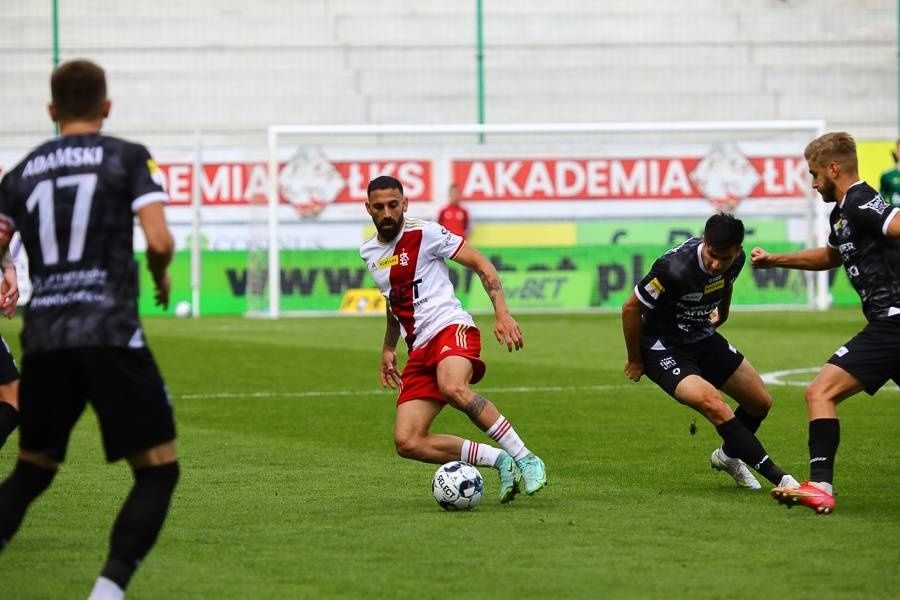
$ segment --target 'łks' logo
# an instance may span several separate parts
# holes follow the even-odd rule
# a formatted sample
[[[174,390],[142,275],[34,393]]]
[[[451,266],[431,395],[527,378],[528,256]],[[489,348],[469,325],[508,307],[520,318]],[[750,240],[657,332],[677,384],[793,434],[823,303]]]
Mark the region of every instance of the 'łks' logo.
[[[278,174],[278,185],[280,193],[297,211],[303,217],[317,217],[330,204],[334,201],[345,185],[345,181],[336,168],[318,149],[310,147],[302,147],[284,166]]]
[[[759,173],[735,143],[718,143],[713,145],[689,176],[698,189],[716,208],[729,211],[737,207],[738,203],[749,196],[761,180]]]
[[[409,265],[409,257],[408,253],[404,250],[402,250],[399,256],[399,265],[404,267]]]

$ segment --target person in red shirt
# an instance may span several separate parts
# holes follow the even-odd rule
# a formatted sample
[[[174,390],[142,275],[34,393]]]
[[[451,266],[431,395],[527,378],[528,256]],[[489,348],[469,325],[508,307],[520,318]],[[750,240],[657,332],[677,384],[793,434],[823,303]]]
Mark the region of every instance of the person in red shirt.
[[[464,238],[469,237],[470,224],[468,211],[460,205],[460,193],[459,186],[455,183],[451,183],[448,190],[448,204],[443,207],[439,212],[437,216],[437,222],[446,229],[451,232]]]

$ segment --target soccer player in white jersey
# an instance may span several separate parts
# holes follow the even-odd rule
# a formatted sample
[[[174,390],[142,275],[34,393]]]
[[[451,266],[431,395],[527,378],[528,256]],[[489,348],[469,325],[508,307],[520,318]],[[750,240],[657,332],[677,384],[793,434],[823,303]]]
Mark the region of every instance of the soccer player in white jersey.
[[[520,327],[510,314],[496,269],[484,256],[461,237],[435,223],[405,217],[408,205],[401,183],[391,176],[379,176],[368,184],[366,208],[378,232],[361,246],[360,253],[377,285],[387,299],[386,330],[381,356],[380,377],[383,386],[399,390],[394,437],[397,452],[401,457],[439,464],[459,459],[472,464],[497,468],[500,479],[499,499],[502,504],[513,500],[523,483],[525,494],[532,495],[547,484],[544,462],[529,450],[511,425],[494,404],[469,387],[484,377],[485,366],[480,357],[480,334],[473,320],[455,296],[445,259],[451,259],[477,273],[492,302],[495,314],[494,336],[511,351],[521,349],[524,344]],[[430,425],[446,403],[463,412],[501,448],[450,435],[430,433]],[[409,357],[401,374],[398,370],[396,348],[401,331],[409,348]]]

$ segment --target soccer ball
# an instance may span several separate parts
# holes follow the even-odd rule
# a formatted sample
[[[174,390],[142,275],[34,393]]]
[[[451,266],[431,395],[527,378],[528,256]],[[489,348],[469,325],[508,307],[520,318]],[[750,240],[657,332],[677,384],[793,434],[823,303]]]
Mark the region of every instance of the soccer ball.
[[[174,309],[174,313],[176,317],[184,318],[190,316],[192,312],[192,307],[190,302],[186,301],[181,301],[176,304]]]
[[[433,478],[432,484],[434,497],[440,506],[447,511],[466,510],[473,508],[481,501],[484,489],[484,481],[479,471],[471,464],[460,461],[453,461],[445,464],[438,468]]]

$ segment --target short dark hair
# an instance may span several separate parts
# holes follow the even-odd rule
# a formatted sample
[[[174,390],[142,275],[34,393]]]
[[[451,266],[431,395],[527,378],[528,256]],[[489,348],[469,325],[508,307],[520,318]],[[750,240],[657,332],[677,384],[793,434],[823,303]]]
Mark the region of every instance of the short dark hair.
[[[742,244],[744,238],[745,230],[744,225],[741,220],[731,215],[723,213],[718,213],[711,216],[706,222],[703,235],[704,243],[713,248],[730,248]]]
[[[54,70],[51,77],[51,98],[59,119],[67,121],[90,120],[102,117],[103,103],[107,97],[106,79],[104,70],[93,62],[83,59],[78,59],[63,63]]]
[[[400,181],[391,176],[385,175],[381,175],[371,180],[368,185],[367,190],[367,198],[374,190],[398,189],[403,196],[403,187]]]

